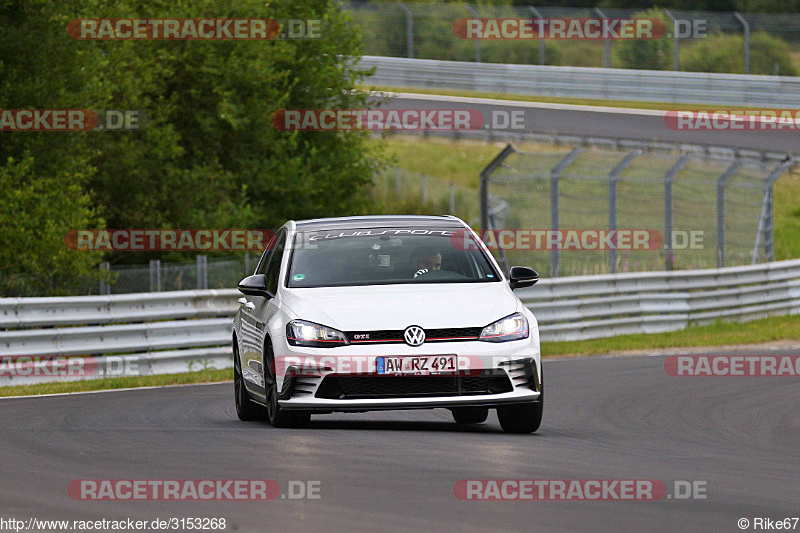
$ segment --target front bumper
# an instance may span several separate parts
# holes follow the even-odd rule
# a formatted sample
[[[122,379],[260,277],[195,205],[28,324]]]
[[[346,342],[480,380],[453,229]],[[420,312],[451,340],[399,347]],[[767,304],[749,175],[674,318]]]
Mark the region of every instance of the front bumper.
[[[279,402],[282,409],[318,412],[408,409],[425,409],[441,407],[496,406],[512,403],[534,402],[542,397],[541,369],[538,342],[527,339],[502,343],[468,342],[436,343],[414,348],[402,345],[347,346],[329,349],[300,348],[285,344],[285,339],[275,339],[285,355],[277,366],[278,372]],[[460,368],[468,367],[471,371],[460,377],[432,376],[384,376],[375,373],[377,356],[401,356],[444,355],[458,354]],[[407,382],[409,386],[407,392],[402,388]]]

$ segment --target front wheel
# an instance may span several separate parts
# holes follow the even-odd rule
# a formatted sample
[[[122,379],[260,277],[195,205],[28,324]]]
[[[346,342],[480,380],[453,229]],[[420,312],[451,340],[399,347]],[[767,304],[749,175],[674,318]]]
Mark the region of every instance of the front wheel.
[[[497,412],[501,427],[505,432],[512,433],[532,433],[538,430],[542,421],[543,409],[543,399],[532,402],[499,406]]]
[[[310,413],[300,411],[296,412],[281,409],[278,400],[278,394],[273,351],[271,344],[267,341],[264,352],[264,378],[267,394],[267,422],[275,428],[307,427],[310,421]]]

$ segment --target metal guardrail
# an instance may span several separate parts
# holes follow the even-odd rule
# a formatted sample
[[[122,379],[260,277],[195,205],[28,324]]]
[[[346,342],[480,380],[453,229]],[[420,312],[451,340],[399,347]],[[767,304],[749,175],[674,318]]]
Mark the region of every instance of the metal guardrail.
[[[93,356],[98,368],[92,368],[91,375],[76,375],[60,377],[15,375],[0,368],[0,384],[22,384],[49,381],[134,375],[177,373],[207,368],[222,369],[232,367],[231,340],[232,317],[238,307],[237,300],[241,295],[237,290],[195,290],[183,291],[96,296],[36,298],[0,298],[0,362],[6,364],[21,357],[54,357]]]
[[[622,69],[501,64],[413,59],[378,56],[363,56],[361,66],[377,68],[369,82],[378,86],[464,90],[494,93],[577,98],[599,98],[611,100],[707,104],[725,106],[800,108],[800,77],[634,70]]]
[[[651,272],[569,277],[543,280],[533,288],[518,291],[518,296],[538,317],[542,341],[558,341],[579,340],[628,334],[665,332],[683,329],[690,325],[702,325],[718,320],[747,320],[770,316],[800,313],[800,259],[747,266],[691,271]]]
[[[179,373],[199,368],[227,368],[231,366],[231,318],[238,306],[238,290],[200,290],[157,294],[147,293],[98,297],[0,299],[0,311],[4,330],[0,332],[0,356],[96,356],[98,367],[95,377],[114,375],[113,370],[134,362],[139,374]],[[633,273],[544,279],[531,288],[518,291],[519,298],[537,315],[542,341],[578,340],[626,334],[665,332],[718,320],[745,320],[775,315],[800,314],[800,259],[749,266],[693,271]],[[0,372],[0,385],[47,381],[41,377],[10,377]]]

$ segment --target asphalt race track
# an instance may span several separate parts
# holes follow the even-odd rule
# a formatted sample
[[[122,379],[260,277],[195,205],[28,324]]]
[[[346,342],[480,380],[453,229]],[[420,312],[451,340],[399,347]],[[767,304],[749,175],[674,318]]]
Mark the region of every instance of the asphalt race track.
[[[671,377],[664,371],[664,357],[631,356],[550,361],[545,363],[546,408],[542,429],[535,435],[502,434],[494,412],[486,423],[471,427],[456,426],[447,410],[326,415],[314,418],[309,429],[279,430],[258,422],[240,423],[234,413],[232,383],[53,397],[7,399],[0,401],[2,413],[0,509],[4,517],[75,520],[225,517],[229,531],[738,531],[737,519],[760,517],[775,519],[800,516],[800,389],[797,377]],[[321,500],[237,502],[74,501],[67,495],[68,482],[78,479],[275,479],[284,491],[290,480],[321,480]],[[674,480],[706,481],[706,500],[612,501],[462,501],[453,496],[453,484],[460,479],[653,479],[662,480],[671,494]],[[772,354],[799,354],[799,349]]]
[[[598,112],[598,108],[552,104],[541,104],[521,102],[491,103],[481,103],[473,98],[450,102],[443,100],[448,97],[425,95],[402,95],[386,99],[383,108],[392,109],[471,109],[480,111],[488,123],[492,111],[502,111],[508,113],[515,110],[524,110],[524,129],[518,131],[574,135],[623,138],[650,141],[693,143],[800,155],[800,132],[796,130],[770,131],[678,131],[670,129],[665,125],[663,113],[645,110],[611,110]],[[497,138],[502,138],[503,131],[496,131]]]

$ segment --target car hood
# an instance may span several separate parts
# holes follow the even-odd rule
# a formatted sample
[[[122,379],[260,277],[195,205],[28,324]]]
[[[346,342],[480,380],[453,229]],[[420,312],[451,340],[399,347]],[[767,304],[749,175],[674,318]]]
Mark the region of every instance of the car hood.
[[[297,318],[318,323],[345,331],[382,330],[400,330],[414,324],[425,328],[475,327],[484,326],[519,310],[521,304],[505,282],[480,283],[399,285],[316,288],[284,290],[282,301]]]

